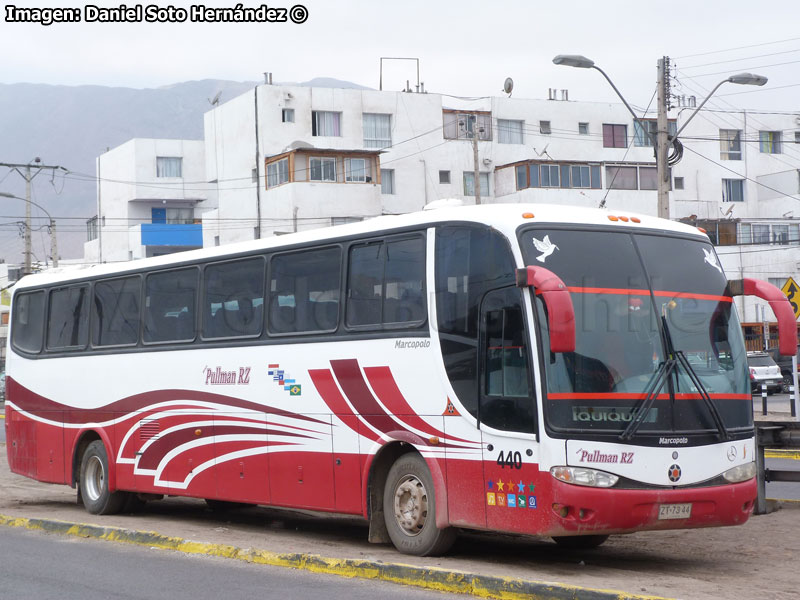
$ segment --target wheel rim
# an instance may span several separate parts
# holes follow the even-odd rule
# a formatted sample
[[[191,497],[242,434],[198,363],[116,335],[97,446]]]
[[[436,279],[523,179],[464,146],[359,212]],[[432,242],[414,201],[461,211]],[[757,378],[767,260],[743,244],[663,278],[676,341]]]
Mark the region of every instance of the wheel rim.
[[[91,502],[97,501],[105,488],[105,477],[104,468],[101,460],[96,456],[91,456],[87,462],[85,476],[85,492]]]
[[[406,535],[417,536],[423,529],[428,515],[428,504],[427,493],[424,485],[420,479],[413,475],[406,475],[400,481],[396,487],[394,499],[394,514],[397,524]]]

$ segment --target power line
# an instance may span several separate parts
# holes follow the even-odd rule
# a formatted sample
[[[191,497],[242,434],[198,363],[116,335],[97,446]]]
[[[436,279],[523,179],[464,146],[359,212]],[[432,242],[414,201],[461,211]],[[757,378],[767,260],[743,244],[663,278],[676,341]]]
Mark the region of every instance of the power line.
[[[786,42],[800,40],[800,37],[786,39],[743,46],[725,49],[692,54],[675,57],[678,59],[689,58],[727,52],[737,50],[778,44]]]

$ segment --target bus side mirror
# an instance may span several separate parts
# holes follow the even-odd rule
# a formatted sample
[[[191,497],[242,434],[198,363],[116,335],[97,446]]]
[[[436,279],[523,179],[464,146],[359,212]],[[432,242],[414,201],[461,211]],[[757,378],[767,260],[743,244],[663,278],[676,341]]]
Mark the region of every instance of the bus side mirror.
[[[779,288],[767,282],[748,278],[736,280],[730,280],[727,285],[732,296],[754,296],[768,301],[778,321],[779,341],[779,353],[783,356],[794,356],[797,350],[797,326],[794,312],[787,298]]]
[[[541,296],[548,310],[548,323],[550,335],[550,350],[554,353],[575,351],[575,315],[570,293],[562,280],[551,271],[543,267],[529,266],[524,268],[516,270],[516,282],[518,287],[532,287],[535,294]]]

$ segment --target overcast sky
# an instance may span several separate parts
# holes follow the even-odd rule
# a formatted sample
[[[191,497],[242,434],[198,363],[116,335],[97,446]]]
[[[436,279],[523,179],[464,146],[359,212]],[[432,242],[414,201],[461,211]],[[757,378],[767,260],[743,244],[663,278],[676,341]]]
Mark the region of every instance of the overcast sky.
[[[704,97],[704,92],[732,73],[750,71],[765,75],[771,81],[762,89],[726,84],[715,96],[717,106],[777,110],[800,110],[800,1],[730,0],[724,3],[702,1],[626,2],[618,0],[554,2],[497,0],[493,2],[410,0],[392,2],[377,0],[304,0],[309,16],[305,23],[240,24],[72,23],[49,25],[9,23],[0,19],[0,83],[30,82],[69,85],[91,84],[132,87],[154,87],[182,81],[211,78],[244,81],[263,80],[263,71],[274,72],[274,81],[305,81],[315,77],[331,77],[378,88],[380,56],[420,58],[420,77],[428,91],[463,96],[500,95],[505,77],[514,78],[514,97],[547,98],[548,88],[569,89],[570,100],[615,100],[613,93],[597,71],[554,66],[551,61],[555,54],[585,54],[605,70],[632,104],[646,107],[655,89],[656,61],[665,54],[673,59],[681,85],[672,89],[677,93]],[[384,67],[384,89],[399,90],[417,75],[412,62],[391,62]],[[84,9],[84,3],[57,0],[40,4],[19,0],[17,6],[59,6]],[[206,0],[205,6],[235,7],[236,1]],[[294,0],[279,0],[270,6],[291,8]],[[97,1],[98,6],[118,7],[120,2]],[[172,1],[173,6],[188,7],[192,2]],[[259,6],[256,0],[243,0],[244,6]],[[167,7],[169,0],[151,3]]]

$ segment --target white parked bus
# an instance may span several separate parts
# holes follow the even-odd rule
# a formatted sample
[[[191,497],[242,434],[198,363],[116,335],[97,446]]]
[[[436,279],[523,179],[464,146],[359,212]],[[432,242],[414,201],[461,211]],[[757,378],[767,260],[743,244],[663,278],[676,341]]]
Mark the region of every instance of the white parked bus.
[[[451,207],[127,263],[25,277],[14,289],[7,363],[6,433],[8,458],[12,471],[43,481],[73,485],[89,513],[106,514],[126,509],[135,500],[177,494],[205,499],[212,505],[235,502],[358,515],[368,520],[370,541],[391,542],[402,552],[427,556],[447,551],[458,528],[545,535],[565,544],[591,546],[618,532],[741,524],[749,518],[756,498],[754,428],[745,347],[732,296],[751,293],[771,300],[780,322],[783,351],[795,353],[795,322],[787,301],[774,286],[750,280],[727,281],[708,237],[696,228],[656,218],[561,206],[515,204]]]

